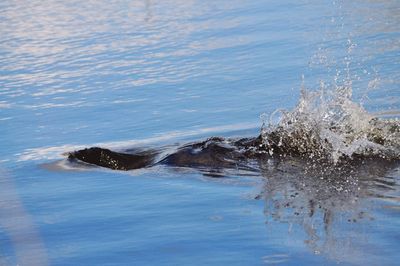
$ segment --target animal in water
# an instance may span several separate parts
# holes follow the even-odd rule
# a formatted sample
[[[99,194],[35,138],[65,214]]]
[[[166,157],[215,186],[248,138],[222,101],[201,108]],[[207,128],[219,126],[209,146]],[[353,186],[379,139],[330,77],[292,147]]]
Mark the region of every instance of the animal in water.
[[[262,157],[265,154],[260,152],[257,148],[262,146],[262,141],[261,136],[254,138],[246,138],[235,140],[216,137],[210,138],[204,141],[187,144],[180,147],[174,151],[165,155],[161,155],[161,150],[147,150],[143,151],[129,150],[118,152],[103,148],[97,147],[93,147],[72,152],[68,154],[69,160],[76,161],[76,160],[116,170],[131,170],[154,166],[155,165],[164,165],[180,167],[201,168],[230,168],[249,169],[248,161]]]
[[[213,137],[203,141],[186,144],[173,150],[159,149],[113,151],[105,148],[95,147],[75,151],[68,154],[69,160],[87,163],[116,170],[131,170],[160,165],[179,167],[186,167],[209,170],[228,169],[252,170],[270,159],[299,158],[310,161],[314,165],[341,165],[357,164],[366,159],[375,159],[400,162],[400,121],[396,119],[380,119],[370,114],[359,105],[351,101],[349,92],[342,89],[332,92],[331,96],[322,101],[321,98],[327,93],[303,91],[298,105],[293,111],[286,111],[278,110],[282,116],[280,122],[274,126],[262,127],[261,132],[257,137],[236,139]]]
[[[270,159],[274,159],[281,160],[290,157],[316,162],[320,165],[329,165],[333,163],[329,156],[332,151],[323,147],[327,140],[325,139],[315,140],[308,134],[304,133],[296,135],[292,133],[288,135],[278,129],[265,135],[261,134],[257,137],[250,138],[232,139],[217,137],[213,137],[206,140],[187,144],[165,153],[163,149],[158,149],[139,150],[131,149],[119,151],[113,151],[105,148],[95,147],[87,148],[68,153],[68,159],[71,161],[78,161],[116,170],[131,170],[150,167],[157,165],[163,165],[177,167],[184,167],[209,170],[228,169],[251,170],[255,170],[260,162],[264,162]],[[344,164],[358,164],[365,159],[376,159],[390,161],[399,161],[399,156],[382,153],[369,153],[369,147],[359,152],[354,152],[349,156],[343,153],[335,164],[339,165]],[[384,138],[370,135],[370,145],[382,146],[385,140]]]

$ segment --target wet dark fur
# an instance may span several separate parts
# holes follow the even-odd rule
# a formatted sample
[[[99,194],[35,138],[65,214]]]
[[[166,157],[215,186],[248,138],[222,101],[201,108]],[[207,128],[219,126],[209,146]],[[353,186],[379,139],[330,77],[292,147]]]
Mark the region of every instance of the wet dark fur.
[[[159,164],[178,167],[205,168],[240,168],[247,169],[247,160],[259,157],[260,153],[253,148],[261,145],[261,137],[257,138],[248,138],[236,140],[229,140],[221,138],[211,138],[206,141],[188,144],[181,147],[172,153],[160,158],[159,154],[160,152],[152,150],[136,152],[137,151],[128,151],[117,152],[103,148],[95,147],[84,149],[69,153],[69,160],[77,160],[91,164],[116,170],[129,170],[143,168],[153,166]]]
[[[310,159],[307,154],[301,154],[296,150],[289,150],[283,145],[275,145],[272,140],[267,147],[262,141],[262,136],[254,138],[244,138],[235,140],[216,137],[200,142],[191,143],[180,147],[176,150],[163,156],[161,154],[161,150],[146,150],[142,151],[134,150],[127,150],[118,152],[103,148],[95,147],[80,150],[69,153],[68,157],[70,161],[79,161],[108,168],[115,170],[130,170],[150,167],[156,165],[164,165],[176,167],[185,167],[209,170],[229,169],[250,170],[254,170],[254,161],[258,170],[262,168],[263,161],[270,158],[276,158],[280,159],[289,157],[294,158],[300,158],[304,165],[315,165],[325,168],[333,163],[323,158],[314,158]],[[348,170],[351,165],[359,165],[370,160],[375,160],[386,161],[381,158],[366,158],[355,154],[352,158],[343,158],[335,165],[337,170],[341,165],[346,165]],[[273,135],[269,138],[273,140]]]

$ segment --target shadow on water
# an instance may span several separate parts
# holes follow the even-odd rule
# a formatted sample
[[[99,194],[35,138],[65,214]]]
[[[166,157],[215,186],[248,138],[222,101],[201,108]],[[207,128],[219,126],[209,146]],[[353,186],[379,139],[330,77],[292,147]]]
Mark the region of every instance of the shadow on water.
[[[0,251],[0,265],[21,265],[44,266],[49,265],[46,249],[38,229],[35,224],[30,214],[26,211],[15,187],[12,177],[6,172],[0,168],[0,232],[3,231],[6,235],[14,249],[15,261],[9,257],[3,257],[3,251]],[[0,242],[8,242],[3,237]]]
[[[284,161],[266,161],[262,166],[262,175],[265,179],[262,191],[257,198],[265,201],[265,213],[267,225],[276,222],[288,224],[289,234],[295,227],[304,232],[304,243],[314,254],[320,254],[339,261],[348,261],[363,260],[356,254],[360,247],[367,244],[366,234],[362,233],[364,226],[375,220],[375,213],[373,201],[378,199],[394,203],[394,209],[398,208],[399,196],[399,185],[396,172],[400,165],[399,161],[389,161],[369,159],[352,164],[332,166],[292,159]]]

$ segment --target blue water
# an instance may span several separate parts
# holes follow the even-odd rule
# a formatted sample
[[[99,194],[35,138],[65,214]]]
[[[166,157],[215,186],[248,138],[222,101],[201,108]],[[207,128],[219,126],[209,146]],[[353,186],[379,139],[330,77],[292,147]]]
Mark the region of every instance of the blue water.
[[[213,136],[240,137],[257,135],[262,124],[260,114],[269,114],[278,108],[291,108],[297,103],[300,87],[319,88],[321,79],[326,84],[351,82],[355,101],[360,102],[371,112],[380,116],[400,117],[400,3],[396,1],[261,1],[5,1],[0,4],[0,265],[237,265],[290,264],[395,265],[399,259],[400,169],[396,168],[363,184],[363,197],[334,197],[323,204],[336,205],[328,210],[334,218],[328,224],[322,212],[312,218],[294,213],[282,203],[297,191],[299,210],[307,206],[309,198],[318,200],[319,193],[303,194],[296,186],[302,182],[302,176],[287,180],[273,175],[242,176],[237,173],[221,179],[208,178],[195,170],[160,167],[151,170],[123,172],[94,169],[70,170],[53,165],[63,159],[63,153],[82,147],[97,145],[113,148],[126,147],[144,147],[180,144]],[[361,216],[366,218],[350,220],[346,217]]]

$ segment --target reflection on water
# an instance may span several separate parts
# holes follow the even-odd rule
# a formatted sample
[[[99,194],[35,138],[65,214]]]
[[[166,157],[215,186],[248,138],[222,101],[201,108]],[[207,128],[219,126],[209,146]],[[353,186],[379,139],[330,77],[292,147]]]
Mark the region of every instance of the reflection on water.
[[[246,202],[239,195],[249,189],[238,186],[219,186],[216,180],[196,183],[196,173],[159,171],[136,173],[131,176],[103,171],[66,172],[42,170],[38,165],[51,162],[69,150],[97,144],[111,148],[201,139],[214,135],[233,136],[254,136],[260,124],[259,115],[295,105],[302,73],[306,84],[333,83],[334,78],[352,82],[356,99],[363,99],[366,110],[390,117],[399,117],[399,94],[400,6],[398,0],[362,1],[327,0],[241,1],[160,0],[64,1],[50,0],[17,1],[5,0],[0,2],[0,160],[11,174],[0,175],[0,235],[0,256],[19,257],[10,263],[30,260],[31,264],[46,265],[48,256],[51,265],[141,264],[191,264],[210,260],[214,265],[229,264],[245,265],[262,263],[327,264],[342,261],[356,264],[377,258],[376,262],[398,262],[399,167],[373,161],[343,171],[336,169],[321,176],[320,169],[307,168],[302,161],[264,161],[261,168],[265,184],[261,197],[265,200],[265,217],[260,210],[259,201]],[[19,233],[32,235],[32,242],[26,243]],[[302,244],[281,243],[286,236]],[[272,233],[265,236],[264,219]],[[243,204],[248,204],[247,217],[243,213]],[[309,250],[324,256],[310,256]],[[165,182],[164,175],[172,178]]]
[[[205,78],[210,72],[210,65],[222,76],[236,72],[232,66],[219,63],[207,57],[206,53],[219,50],[236,48],[241,51],[235,51],[236,62],[253,60],[258,64],[254,53],[241,49],[247,46],[267,44],[272,45],[276,53],[283,57],[290,49],[289,44],[300,41],[311,44],[317,36],[306,27],[298,29],[299,22],[310,23],[304,16],[299,16],[296,21],[280,19],[291,14],[284,5],[272,5],[268,2],[250,5],[243,11],[241,1],[211,3],[196,1],[154,1],[147,0],[129,2],[67,1],[52,1],[48,2],[32,1],[25,5],[6,1],[1,6],[1,69],[3,74],[0,80],[2,87],[2,95],[19,98],[25,94],[37,97],[49,95],[71,96],[76,93],[83,96],[107,89],[124,89],[156,83],[175,83],[198,77]],[[332,68],[339,65],[346,49],[336,49],[345,44],[347,38],[355,39],[355,46],[359,37],[367,43],[356,49],[357,54],[354,64],[361,64],[380,54],[399,50],[399,45],[397,32],[398,16],[396,1],[380,1],[379,5],[368,3],[340,1],[336,4],[328,3],[335,8],[330,11],[321,8],[319,15],[324,19],[336,18],[340,21],[326,21],[323,38],[324,42],[318,39],[317,46],[324,51],[324,56],[331,56]],[[286,36],[277,36],[276,23],[287,23],[281,26],[297,29]],[[304,12],[310,11],[322,4],[305,2],[292,5]],[[262,20],[258,17],[250,15],[262,6],[270,17]],[[271,57],[264,58],[277,67],[282,63]],[[252,26],[253,31],[242,31],[248,25]],[[370,16],[384,16],[385,20]],[[217,17],[225,12],[223,20]],[[244,15],[236,16],[241,10]],[[382,12],[372,12],[378,8]],[[353,16],[358,20],[353,24]],[[356,72],[360,78],[364,74]],[[29,91],[23,88],[30,85]],[[372,68],[367,71],[373,74]],[[391,75],[397,75],[395,71]]]
[[[399,162],[389,162],[381,160],[367,160],[353,165],[329,166],[310,164],[304,161],[289,160],[276,162],[270,161],[263,166],[263,175],[266,179],[263,191],[259,197],[265,200],[265,213],[267,220],[267,225],[273,221],[287,223],[289,232],[300,228],[305,232],[304,243],[316,254],[323,254],[338,261],[350,262],[359,264],[364,261],[362,249],[368,241],[368,234],[362,231],[374,221],[374,209],[382,206],[372,203],[378,199],[390,202],[391,208],[398,209],[400,200],[400,185],[398,179]]]
[[[165,1],[154,3],[150,1],[138,1],[122,3],[87,1],[52,1],[46,4],[41,1],[32,1],[24,6],[8,3],[2,10],[2,24],[1,31],[3,40],[2,47],[2,65],[7,74],[5,95],[17,97],[28,93],[35,97],[39,96],[77,93],[81,94],[92,93],[106,88],[99,84],[92,86],[93,74],[103,77],[101,81],[108,84],[107,80],[118,80],[118,84],[112,85],[112,90],[155,83],[167,83],[179,81],[204,74],[200,68],[203,64],[193,57],[203,52],[247,44],[252,41],[251,35],[233,39],[216,37],[202,40],[192,39],[188,37],[199,32],[228,30],[240,25],[240,17],[227,20],[219,20],[217,24],[206,17],[208,12],[212,12],[214,5],[200,4],[195,1]],[[220,3],[217,9],[230,9],[238,3]],[[20,90],[21,86],[35,85],[31,90]],[[119,6],[116,11],[112,6]],[[181,63],[176,65],[175,59]],[[192,21],[184,24],[183,21]]]
[[[48,260],[44,244],[36,227],[30,216],[24,208],[20,198],[11,178],[8,174],[0,168],[0,230],[4,232],[14,248],[15,260],[10,256],[0,251],[0,265],[21,265],[44,266],[48,265]],[[2,238],[0,242],[6,242],[7,239]]]

